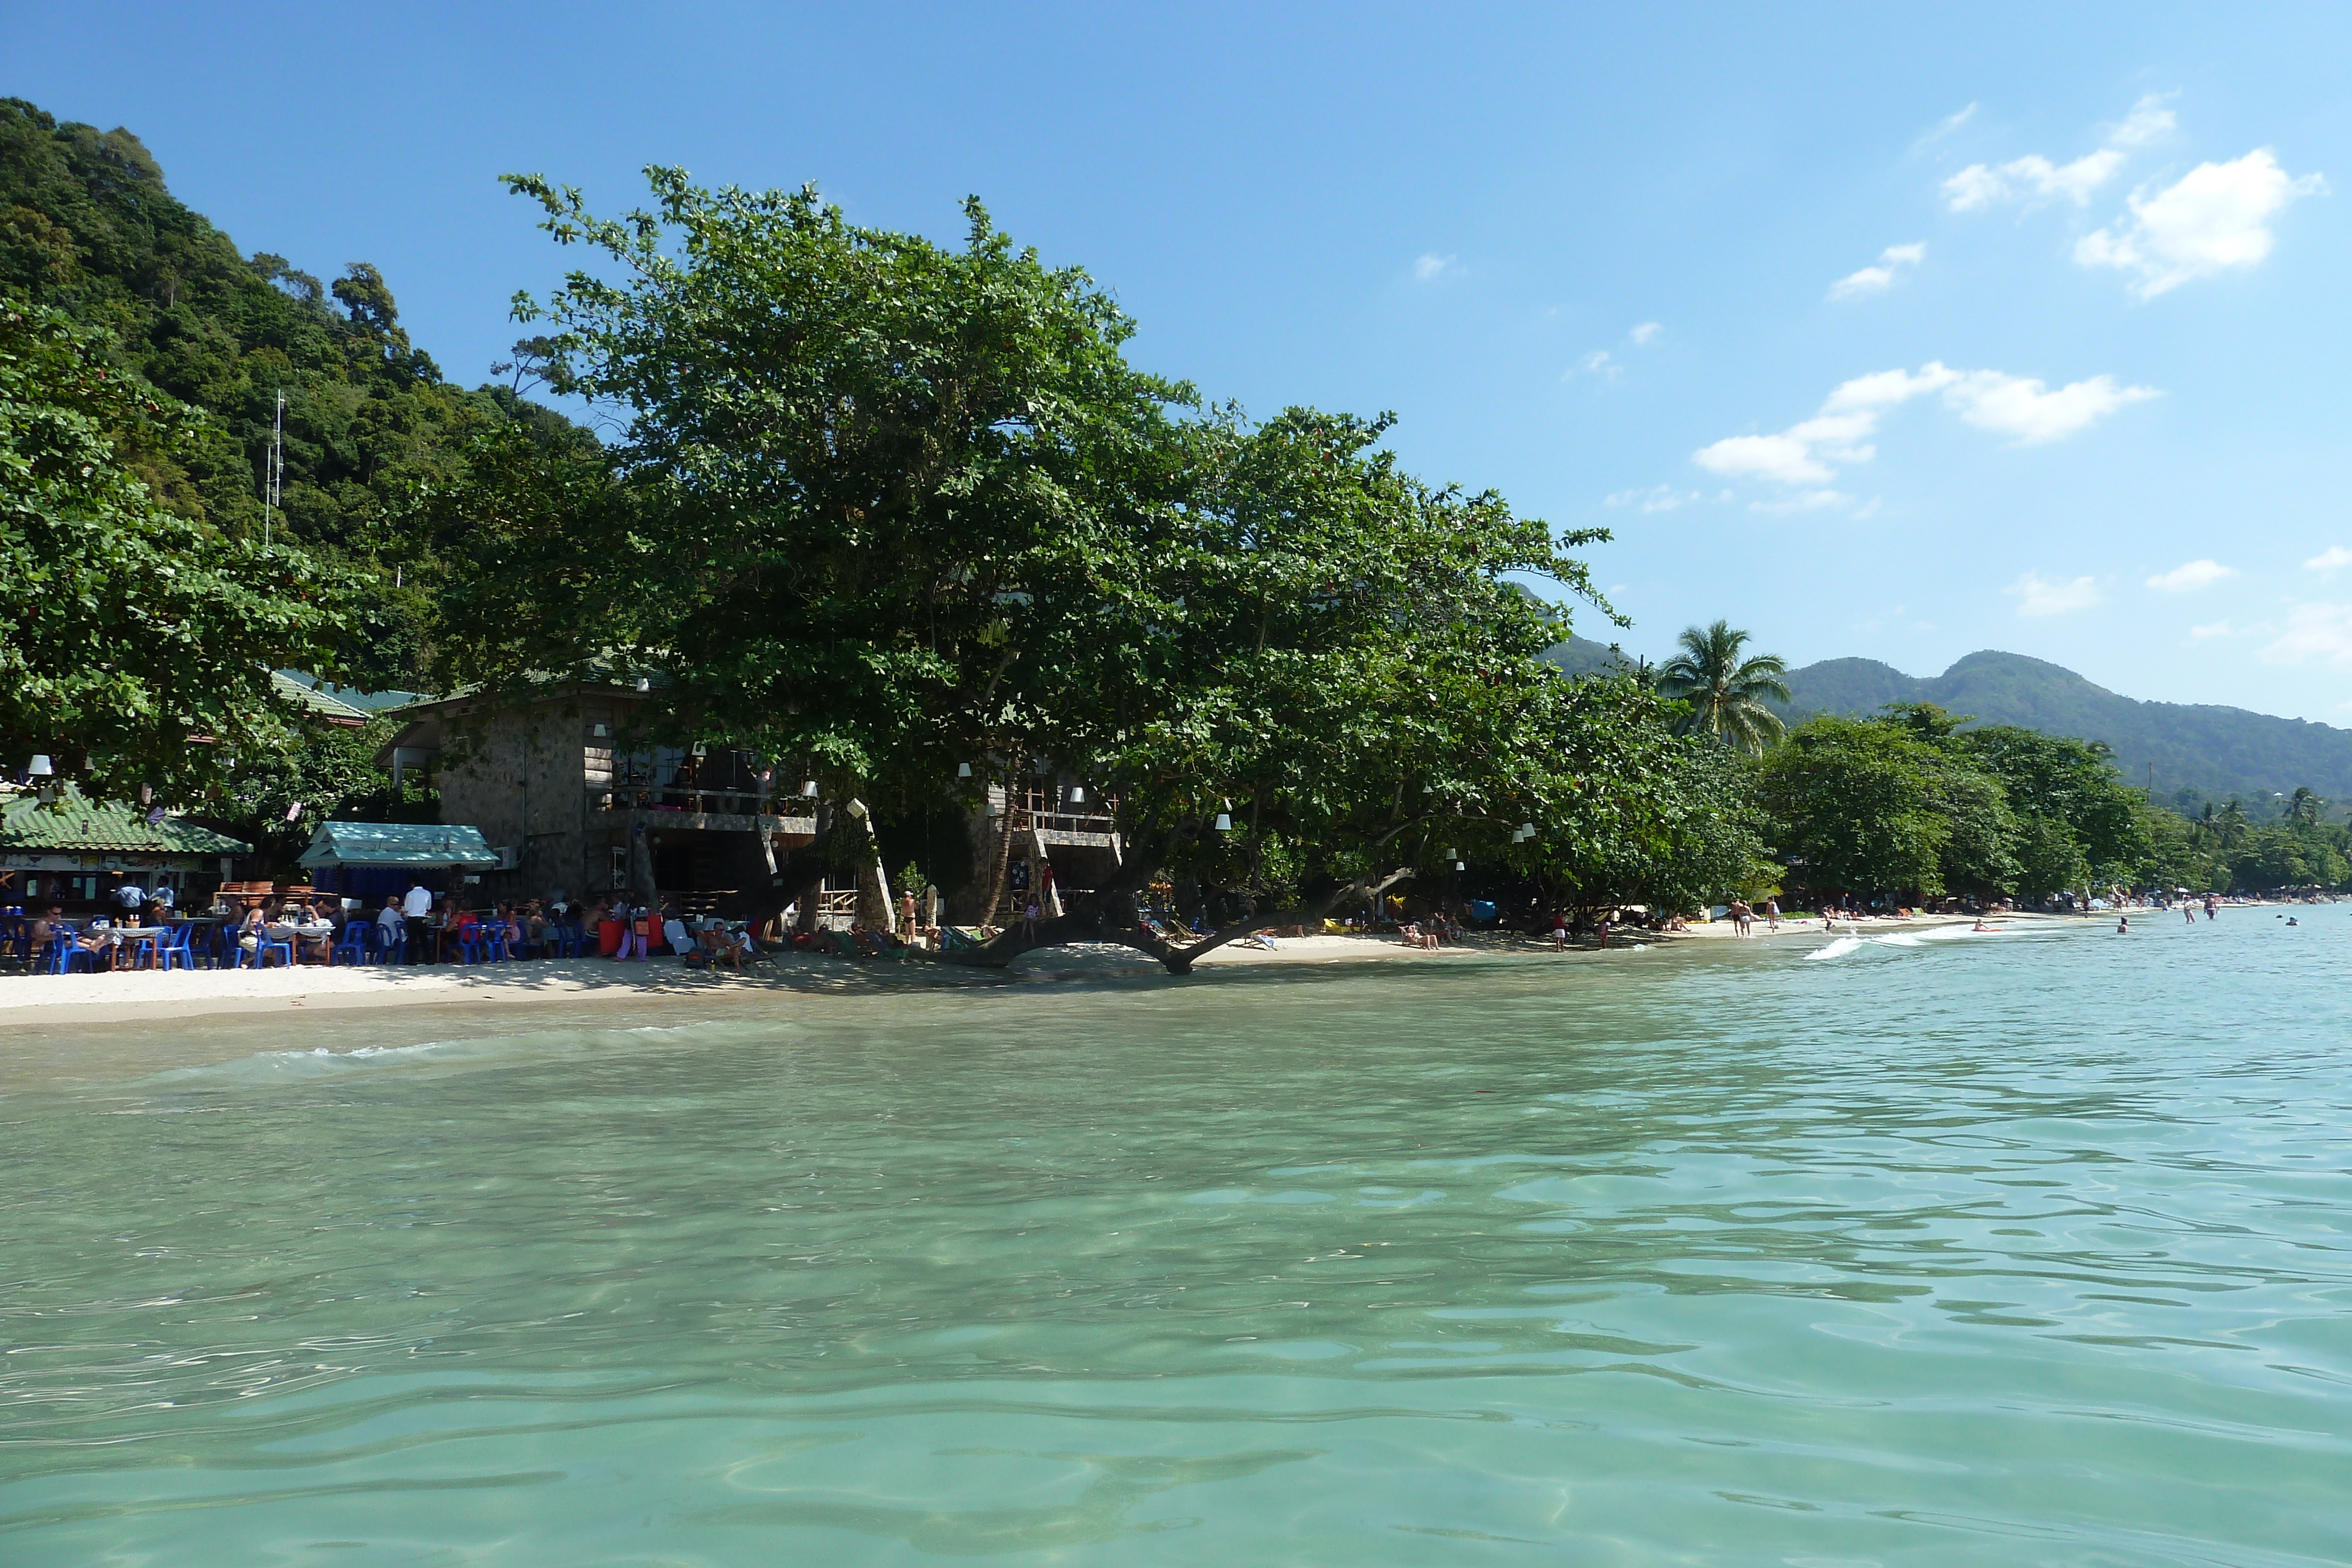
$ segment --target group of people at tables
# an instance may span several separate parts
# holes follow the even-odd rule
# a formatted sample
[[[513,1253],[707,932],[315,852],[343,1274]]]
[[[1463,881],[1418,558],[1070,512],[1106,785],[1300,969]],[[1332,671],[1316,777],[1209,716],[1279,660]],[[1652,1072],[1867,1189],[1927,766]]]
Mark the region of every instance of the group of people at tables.
[[[194,925],[205,941],[196,951],[221,963],[261,967],[288,962],[332,965],[339,949],[422,963],[493,951],[518,957],[565,949],[642,961],[658,948],[677,953],[692,964],[728,965],[738,969],[759,951],[750,935],[712,915],[692,927],[658,898],[649,908],[609,898],[582,909],[557,894],[551,899],[494,903],[478,913],[460,899],[441,898],[419,883],[404,894],[389,894],[373,917],[352,900],[299,891],[278,897],[247,897],[217,905],[215,915],[175,921],[169,888],[117,899],[119,912],[80,923],[68,922],[58,903],[24,912],[0,931],[28,962],[54,954],[58,944],[89,956],[88,968],[106,972],[156,967],[177,925]]]
[[[439,899],[419,883],[404,895],[387,895],[374,920],[377,929],[373,946],[378,952],[404,951],[411,962],[437,961],[473,947],[504,951],[509,957],[549,953],[560,946],[620,960],[646,960],[656,948],[666,948],[692,963],[726,964],[738,969],[759,952],[748,931],[738,929],[714,915],[692,926],[658,896],[651,905],[634,905],[625,899],[603,898],[583,908],[568,902],[559,891],[549,899],[495,904],[478,913],[461,900]]]

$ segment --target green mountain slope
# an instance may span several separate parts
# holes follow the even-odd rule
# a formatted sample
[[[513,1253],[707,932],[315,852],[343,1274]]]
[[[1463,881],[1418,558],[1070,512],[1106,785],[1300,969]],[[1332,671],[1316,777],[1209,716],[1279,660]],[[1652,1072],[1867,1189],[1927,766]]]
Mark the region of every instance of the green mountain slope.
[[[0,98],[0,292],[53,308],[115,335],[121,366],[210,415],[210,439],[173,457],[140,453],[131,465],[173,511],[236,532],[262,528],[258,494],[280,393],[285,394],[283,506],[270,526],[327,558],[380,570],[387,623],[373,644],[389,685],[420,667],[436,574],[431,540],[403,536],[396,523],[408,490],[452,478],[474,434],[491,424],[517,419],[549,439],[583,439],[560,414],[518,398],[510,388],[456,388],[400,326],[392,289],[373,266],[353,261],[330,285],[268,253],[245,257],[229,237],[169,193],[161,168],[132,132],[60,121],[26,100]]]
[[[2137,701],[2108,691],[2060,666],[2018,654],[1988,651],[1969,654],[1936,677],[1914,677],[1876,661],[1852,658],[1825,661],[1790,672],[1790,717],[1818,711],[1864,714],[1893,701],[1925,701],[1985,723],[2010,724],[2108,744],[2126,782],[2153,786],[2158,800],[2185,804],[2239,797],[2254,809],[2305,784],[2334,800],[2352,800],[2352,731],[2225,706]]]

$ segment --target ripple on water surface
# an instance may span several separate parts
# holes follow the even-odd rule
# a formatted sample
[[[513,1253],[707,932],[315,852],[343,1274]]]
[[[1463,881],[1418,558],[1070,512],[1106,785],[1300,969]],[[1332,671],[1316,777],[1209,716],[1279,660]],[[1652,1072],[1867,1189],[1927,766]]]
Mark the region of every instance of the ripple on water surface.
[[[2129,936],[2084,928],[1993,941],[1716,946],[1605,961],[1521,962],[899,997],[756,1021],[419,1042],[311,1029],[301,1050],[6,1101],[0,1185],[0,1560],[11,1563],[867,1563],[989,1555],[1009,1563],[2339,1563],[2352,1558],[2352,1188],[2340,1131],[2352,1106],[2352,1012],[2333,983],[2352,946],[2340,905],[2290,931],[2262,911]]]

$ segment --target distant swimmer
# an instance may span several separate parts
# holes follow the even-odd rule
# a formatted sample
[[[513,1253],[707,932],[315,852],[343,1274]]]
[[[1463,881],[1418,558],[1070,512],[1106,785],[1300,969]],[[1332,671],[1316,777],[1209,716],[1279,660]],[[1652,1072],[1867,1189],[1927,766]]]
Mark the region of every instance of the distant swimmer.
[[[2129,934],[2129,927],[2127,916],[2119,916],[2117,934]]]
[[[2196,912],[2194,904],[2185,904],[2181,906],[2185,921],[2193,925],[2196,919]]]
[[[1983,918],[1979,917],[1970,930],[1974,933],[1988,934],[2000,932],[2003,928],[2000,926],[1988,924]]]
[[[2286,918],[2285,925],[2289,926],[2294,926],[2299,925],[2299,921],[2294,917],[2290,916]]]

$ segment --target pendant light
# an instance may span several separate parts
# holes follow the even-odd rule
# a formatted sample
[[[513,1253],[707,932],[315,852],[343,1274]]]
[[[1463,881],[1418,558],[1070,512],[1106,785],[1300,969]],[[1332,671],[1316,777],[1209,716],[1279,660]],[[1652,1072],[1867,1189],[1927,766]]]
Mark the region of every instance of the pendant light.
[[[32,757],[28,769],[28,775],[35,777],[47,777],[53,776],[52,758],[47,754],[37,754]]]
[[[973,775],[973,771],[971,764],[967,761],[959,764],[957,776],[961,779],[970,779]]]
[[[1229,831],[1232,827],[1232,821],[1229,813],[1221,811],[1214,820],[1214,831],[1221,832]]]

